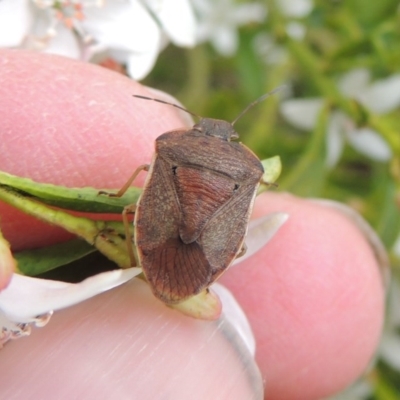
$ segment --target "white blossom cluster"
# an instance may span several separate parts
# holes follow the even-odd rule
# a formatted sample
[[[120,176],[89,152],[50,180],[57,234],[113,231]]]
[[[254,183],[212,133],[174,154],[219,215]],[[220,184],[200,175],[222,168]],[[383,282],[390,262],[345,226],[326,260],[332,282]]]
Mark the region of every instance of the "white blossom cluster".
[[[238,43],[237,27],[250,22],[260,22],[265,18],[266,10],[262,4],[257,2],[237,4],[232,0],[40,0],[0,0],[0,47],[25,48],[61,55],[90,62],[97,57],[107,56],[126,66],[128,75],[137,80],[143,79],[152,69],[160,52],[170,43],[182,47],[192,47],[202,42],[210,41],[218,52],[224,55],[232,55],[236,50]]]

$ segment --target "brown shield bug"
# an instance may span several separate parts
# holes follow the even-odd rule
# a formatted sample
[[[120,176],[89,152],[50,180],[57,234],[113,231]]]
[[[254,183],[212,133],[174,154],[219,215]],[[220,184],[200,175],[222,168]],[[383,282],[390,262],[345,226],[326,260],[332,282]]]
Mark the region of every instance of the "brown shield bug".
[[[255,154],[243,144],[231,141],[240,137],[232,125],[252,106],[273,93],[270,92],[249,105],[232,123],[221,120],[203,118],[189,130],[170,131],[159,136],[155,142],[155,152],[150,165],[143,165],[139,167],[116,196],[123,194],[141,170],[148,171],[143,191],[138,203],[124,210],[125,218],[127,212],[134,212],[134,236],[137,260],[141,266],[155,296],[167,304],[177,303],[197,294],[211,285],[229,266],[234,260],[245,252],[244,240],[255,197],[264,172],[263,166]],[[178,105],[142,96],[133,95],[138,98],[156,101],[174,106],[192,114]],[[127,234],[131,257],[133,257],[130,236]]]

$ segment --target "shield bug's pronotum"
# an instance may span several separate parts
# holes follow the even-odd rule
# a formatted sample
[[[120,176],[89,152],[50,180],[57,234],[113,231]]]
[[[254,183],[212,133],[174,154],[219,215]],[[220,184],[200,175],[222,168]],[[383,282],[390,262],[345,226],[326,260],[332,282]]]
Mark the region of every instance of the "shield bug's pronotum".
[[[203,118],[189,130],[170,131],[159,136],[155,142],[155,152],[150,165],[143,165],[138,168],[124,187],[116,195],[121,196],[142,169],[148,171],[143,191],[137,204],[127,208],[124,213],[134,212],[134,239],[137,259],[156,297],[168,304],[177,303],[197,294],[213,283],[245,249],[244,241],[251,212],[258,187],[261,182],[264,171],[262,164],[255,154],[241,143],[231,141],[240,137],[232,125],[251,107],[271,94],[270,92],[251,104],[231,123],[221,120]],[[134,97],[169,104],[192,114],[180,106],[160,100],[136,95]],[[127,247],[131,247],[130,240]]]

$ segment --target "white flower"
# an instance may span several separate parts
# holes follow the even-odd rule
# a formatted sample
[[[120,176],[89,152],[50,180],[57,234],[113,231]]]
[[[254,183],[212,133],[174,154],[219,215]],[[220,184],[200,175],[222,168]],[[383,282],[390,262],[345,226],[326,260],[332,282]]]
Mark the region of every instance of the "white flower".
[[[286,31],[287,33],[292,39],[299,40],[299,41],[303,39],[306,33],[306,29],[305,25],[298,22],[292,21],[290,21],[286,26]]]
[[[122,63],[126,63],[129,74],[136,79],[142,79],[152,68],[159,53],[169,40],[180,46],[193,46],[195,42],[195,32],[196,26],[194,16],[188,0],[112,0],[30,0],[1,0],[0,5],[0,46],[5,47],[9,46],[34,49],[89,61],[98,53],[110,55]]]
[[[375,131],[367,127],[360,128],[346,115],[340,111],[334,111],[331,115],[327,130],[327,158],[326,162],[329,167],[335,166],[341,156],[345,139],[357,151],[377,161],[388,161],[393,153],[385,140]],[[387,113],[400,105],[400,73],[387,78],[371,83],[369,71],[364,69],[355,69],[343,76],[339,82],[339,88],[343,95],[355,99],[376,114]],[[318,115],[325,101],[321,98],[310,98],[308,99],[294,99],[283,102],[281,106],[281,112],[285,119],[293,125],[304,130],[311,130],[315,127]]]
[[[31,23],[31,19],[30,0],[4,0],[0,2],[0,47],[15,47],[20,45],[24,39],[28,28]]]
[[[262,22],[266,16],[266,9],[262,3],[246,3],[236,4],[231,0],[192,0],[193,6],[198,17],[199,23],[197,34],[197,38],[198,42],[210,41],[217,52],[225,56],[230,56],[234,54],[238,46],[238,37],[237,28],[251,22]]]
[[[14,339],[22,336],[29,335],[32,324],[38,326],[44,326],[50,318],[53,311],[68,307],[90,298],[100,293],[118,286],[133,278],[142,272],[140,268],[131,268],[124,270],[116,270],[95,275],[77,284],[35,278],[14,274],[9,285],[0,292],[0,346],[10,339]],[[240,258],[239,262],[249,257],[265,245],[285,222],[288,217],[285,213],[275,213],[251,222],[248,235],[246,240],[247,250],[245,257]],[[221,294],[224,308],[224,313],[231,323],[236,326],[239,333],[244,339],[250,351],[254,352],[254,340],[243,313],[231,295],[227,294],[227,290],[216,287],[217,294]]]
[[[48,321],[54,310],[61,309],[73,305],[119,285],[131,279],[142,272],[140,268],[131,268],[126,270],[118,270],[102,273],[89,278],[77,284],[33,278],[16,274],[13,275],[10,283],[5,290],[0,291],[0,326],[2,329],[0,332],[0,348],[7,340],[16,338],[30,334],[30,323],[39,326],[43,326]]]
[[[265,32],[261,32],[254,37],[252,45],[254,50],[265,64],[269,65],[284,64],[289,57],[287,50],[282,46],[277,44],[274,39],[271,35]]]
[[[312,0],[282,0],[276,3],[282,14],[287,20],[285,29],[288,36],[295,40],[302,40],[306,33],[306,26],[298,20],[293,20],[293,19],[306,17],[313,10],[313,4]],[[253,47],[255,51],[264,62],[268,65],[273,65],[285,63],[289,56],[285,47],[277,44],[274,38],[269,34],[265,32],[261,32],[253,39]]]
[[[281,10],[283,14],[288,17],[297,18],[301,18],[307,16],[311,11],[313,7],[313,3],[312,0],[280,0],[277,4]]]

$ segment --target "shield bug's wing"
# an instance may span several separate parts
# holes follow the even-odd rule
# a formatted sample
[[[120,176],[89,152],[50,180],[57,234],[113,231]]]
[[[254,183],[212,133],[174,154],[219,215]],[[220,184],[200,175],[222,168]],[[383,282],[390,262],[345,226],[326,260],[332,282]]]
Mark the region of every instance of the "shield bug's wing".
[[[181,211],[175,189],[173,178],[173,171],[169,162],[156,154],[151,165],[142,195],[138,203],[135,215],[135,242],[137,250],[137,255],[141,266],[154,294],[165,303],[174,303],[199,293],[209,282],[211,275],[211,268],[200,247],[196,242],[186,246],[180,239],[179,230],[181,218]]]
[[[142,194],[138,202],[135,214],[135,244],[141,252],[146,253],[151,251],[170,238],[175,237],[179,234],[178,229],[180,218],[180,210],[173,184],[171,180],[172,176],[166,167],[165,162],[156,155],[151,164]]]
[[[203,289],[208,286],[211,278],[211,267],[204,254],[199,244],[195,242],[188,244],[184,244],[180,238],[172,238],[167,241],[156,248],[146,256],[146,261],[153,269],[147,278],[152,288],[154,294],[164,302],[171,304],[179,302],[199,293]]]
[[[212,282],[229,266],[241,249],[244,241],[250,216],[257,191],[259,185],[264,171],[261,163],[254,153],[245,146],[239,143],[230,143],[231,149],[231,154],[236,154],[237,163],[232,164],[224,163],[227,167],[230,174],[235,180],[235,189],[229,201],[227,202],[217,211],[204,228],[198,241],[202,248],[207,259],[210,263],[213,269]]]
[[[204,228],[198,241],[202,248],[206,257],[212,268],[212,276],[211,283],[230,265],[240,251],[244,241],[247,230],[248,223],[258,186],[258,184],[251,184],[243,185],[238,189],[238,193],[225,205],[213,217]]]

